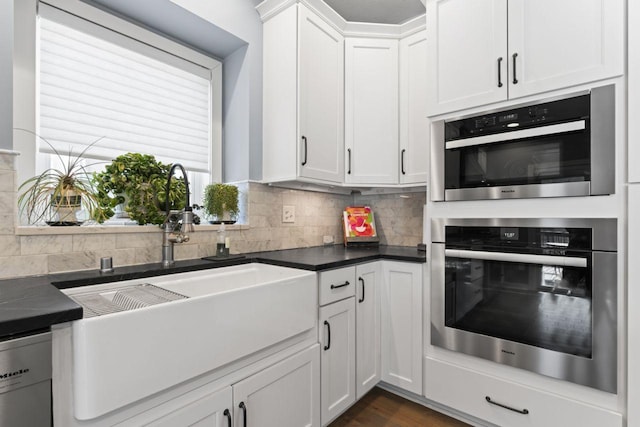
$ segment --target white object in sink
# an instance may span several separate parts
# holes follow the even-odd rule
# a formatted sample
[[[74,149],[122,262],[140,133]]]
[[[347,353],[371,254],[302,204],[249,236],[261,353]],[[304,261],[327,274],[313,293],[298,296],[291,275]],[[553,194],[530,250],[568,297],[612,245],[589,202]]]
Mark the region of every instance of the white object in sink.
[[[315,273],[307,271],[261,264],[241,265],[96,286],[101,291],[143,281],[189,297],[189,298],[143,308],[79,320],[72,323],[74,416],[81,420],[92,419],[259,351],[315,327],[317,306],[317,290]],[[88,291],[86,287],[64,291],[71,294]]]

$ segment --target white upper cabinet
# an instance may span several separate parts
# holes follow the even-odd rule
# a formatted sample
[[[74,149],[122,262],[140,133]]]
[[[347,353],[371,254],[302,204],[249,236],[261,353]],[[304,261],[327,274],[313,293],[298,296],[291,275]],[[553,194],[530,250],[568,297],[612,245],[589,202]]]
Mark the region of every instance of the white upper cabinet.
[[[399,100],[400,104],[399,116],[400,120],[400,184],[425,184],[427,179],[429,124],[427,117],[427,67],[426,32],[424,30],[400,40],[400,48],[399,52],[400,88]]]
[[[344,42],[341,34],[301,4],[294,4],[264,21],[263,27],[263,179],[268,182],[292,181],[301,178],[313,181],[342,184],[344,175],[344,159],[343,155],[344,139]]]
[[[514,98],[570,86],[623,74],[624,55],[623,22],[623,0],[508,0],[509,75],[509,97]]]
[[[299,68],[300,78],[299,91],[300,125],[300,176],[339,183],[343,181],[343,169],[344,165],[342,153],[344,142],[344,115],[343,111],[344,99],[344,41],[342,36],[324,21],[300,4],[299,28],[300,34],[299,52],[300,58]]]
[[[316,3],[299,0],[265,0],[256,7],[263,21],[263,181],[297,188],[319,184],[339,192],[348,192],[353,188],[384,187],[388,189],[426,185],[428,143],[426,34],[423,17],[398,25],[350,23]]]
[[[345,182],[356,184],[398,184],[398,91],[399,87],[398,52],[398,40],[390,39],[347,38],[345,42],[345,151],[346,167]]]
[[[428,100],[428,111],[431,115],[499,101],[507,98],[507,0],[428,0],[427,5],[427,52],[428,70],[427,74]]]
[[[435,115],[447,112],[563,88],[620,75],[624,72],[624,0],[478,0],[471,2],[460,0],[427,0],[427,17],[429,72],[429,115]]]

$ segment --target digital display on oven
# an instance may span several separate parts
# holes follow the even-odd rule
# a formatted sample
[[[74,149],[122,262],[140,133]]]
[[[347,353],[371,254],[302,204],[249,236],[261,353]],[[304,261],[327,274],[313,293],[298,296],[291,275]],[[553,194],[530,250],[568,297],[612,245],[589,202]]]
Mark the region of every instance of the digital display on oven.
[[[506,241],[519,240],[519,228],[513,228],[509,227],[511,228],[500,228],[500,240]]]
[[[518,120],[518,114],[516,113],[509,113],[511,114],[500,115],[498,119],[499,123],[503,123],[509,121],[513,121]]]

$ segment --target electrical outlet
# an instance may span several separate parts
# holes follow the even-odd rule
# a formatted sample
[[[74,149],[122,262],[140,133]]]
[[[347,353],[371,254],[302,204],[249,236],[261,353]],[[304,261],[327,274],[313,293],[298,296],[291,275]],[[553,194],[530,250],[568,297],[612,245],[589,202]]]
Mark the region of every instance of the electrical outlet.
[[[282,222],[285,223],[295,223],[295,206],[291,205],[285,205],[283,206],[282,217]]]

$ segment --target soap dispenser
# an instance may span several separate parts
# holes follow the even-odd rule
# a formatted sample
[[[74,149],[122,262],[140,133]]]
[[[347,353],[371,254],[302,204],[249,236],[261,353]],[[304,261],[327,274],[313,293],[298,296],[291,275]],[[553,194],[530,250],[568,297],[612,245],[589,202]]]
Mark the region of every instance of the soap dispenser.
[[[225,224],[221,223],[217,232],[217,236],[216,255],[218,257],[224,257],[228,255],[227,242]]]

